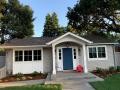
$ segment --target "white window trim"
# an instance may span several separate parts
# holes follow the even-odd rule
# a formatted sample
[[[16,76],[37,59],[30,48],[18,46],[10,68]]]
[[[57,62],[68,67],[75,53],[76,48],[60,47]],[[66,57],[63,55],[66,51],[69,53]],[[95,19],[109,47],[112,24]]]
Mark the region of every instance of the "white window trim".
[[[13,54],[14,58],[13,56],[13,60],[15,63],[28,62],[39,62],[43,61],[43,48],[37,48],[35,49],[13,49]],[[26,51],[27,50],[31,50],[32,52],[32,61],[24,61],[24,51]],[[15,61],[15,51],[23,51],[23,61]],[[33,57],[33,51],[35,50],[41,50],[41,60],[34,60]]]
[[[99,45],[97,46],[87,46],[87,51],[88,61],[95,61],[104,60],[108,60],[107,47],[106,45]],[[89,48],[93,48],[94,47],[96,48],[101,47],[105,47],[105,51],[106,57],[104,58],[98,58],[98,49],[96,49],[97,53],[97,58],[90,58],[89,55]]]

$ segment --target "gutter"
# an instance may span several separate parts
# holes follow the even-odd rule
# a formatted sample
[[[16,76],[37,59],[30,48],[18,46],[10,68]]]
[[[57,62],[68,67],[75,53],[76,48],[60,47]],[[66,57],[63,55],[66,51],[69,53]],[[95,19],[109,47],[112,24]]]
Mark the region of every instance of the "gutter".
[[[4,49],[11,48],[22,48],[33,47],[33,48],[36,47],[52,47],[49,45],[32,45],[28,46],[0,46],[0,48],[6,48]]]

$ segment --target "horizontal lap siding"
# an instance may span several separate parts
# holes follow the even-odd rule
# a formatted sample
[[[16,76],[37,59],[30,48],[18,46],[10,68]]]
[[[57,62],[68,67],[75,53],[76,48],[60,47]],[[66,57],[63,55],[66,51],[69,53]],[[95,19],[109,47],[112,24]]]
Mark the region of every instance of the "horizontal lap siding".
[[[0,56],[0,67],[1,69],[4,65],[5,67],[5,56]]]
[[[93,60],[89,61],[88,58],[88,54],[87,57],[87,63],[88,69],[89,71],[94,70],[97,68],[95,67],[104,68],[105,69],[111,67],[109,66],[114,66],[114,59],[113,50],[112,46],[108,45],[106,46],[107,48],[107,54],[108,56],[107,60]]]
[[[6,50],[6,66],[7,72],[8,74],[12,74],[13,70],[12,72],[13,66],[12,68],[13,64],[12,65],[13,61],[13,50],[11,48],[10,50]]]
[[[43,48],[43,72],[46,72],[44,73],[48,72],[52,72],[52,64],[53,66],[52,61],[53,63],[52,58],[52,48]]]

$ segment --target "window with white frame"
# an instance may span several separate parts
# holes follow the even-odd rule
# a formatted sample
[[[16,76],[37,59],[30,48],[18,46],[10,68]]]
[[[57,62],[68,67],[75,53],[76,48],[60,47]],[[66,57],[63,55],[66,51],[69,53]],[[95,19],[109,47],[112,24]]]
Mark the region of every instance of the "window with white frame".
[[[90,47],[89,50],[89,58],[97,58],[97,52],[96,47]]]
[[[98,47],[98,58],[105,58],[106,57],[105,48],[106,47]]]
[[[24,53],[24,61],[32,61],[32,50],[25,50]]]
[[[34,50],[33,53],[34,58],[33,59],[34,61],[41,60],[41,50]]]
[[[88,48],[89,52],[89,58],[106,58],[106,50],[104,46],[99,46],[95,47],[90,47]]]
[[[63,50],[59,49],[59,60],[63,59],[62,58],[62,51]]]
[[[27,61],[38,61],[42,59],[42,58],[41,54],[42,56],[41,50],[16,50],[15,53],[15,61],[24,61],[22,60]]]
[[[75,60],[76,58],[76,49],[73,49],[73,56]]]
[[[23,51],[15,51],[15,61],[23,61]]]

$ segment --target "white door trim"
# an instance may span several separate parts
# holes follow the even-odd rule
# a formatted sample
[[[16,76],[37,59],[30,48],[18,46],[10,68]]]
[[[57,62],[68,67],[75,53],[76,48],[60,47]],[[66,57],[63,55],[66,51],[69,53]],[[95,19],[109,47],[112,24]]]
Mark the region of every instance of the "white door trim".
[[[57,58],[57,66],[56,64],[57,71],[63,71],[64,70],[63,67],[63,50],[61,49],[66,48],[68,47],[58,47],[56,48]],[[75,70],[77,65],[78,65],[78,59],[79,61],[78,56],[78,47],[76,46],[71,46],[67,48],[72,48],[73,62],[73,70]],[[74,54],[73,50],[76,49],[76,59],[74,59]],[[61,55],[60,57],[59,54],[59,50],[61,50]],[[61,60],[60,58],[61,57]]]

